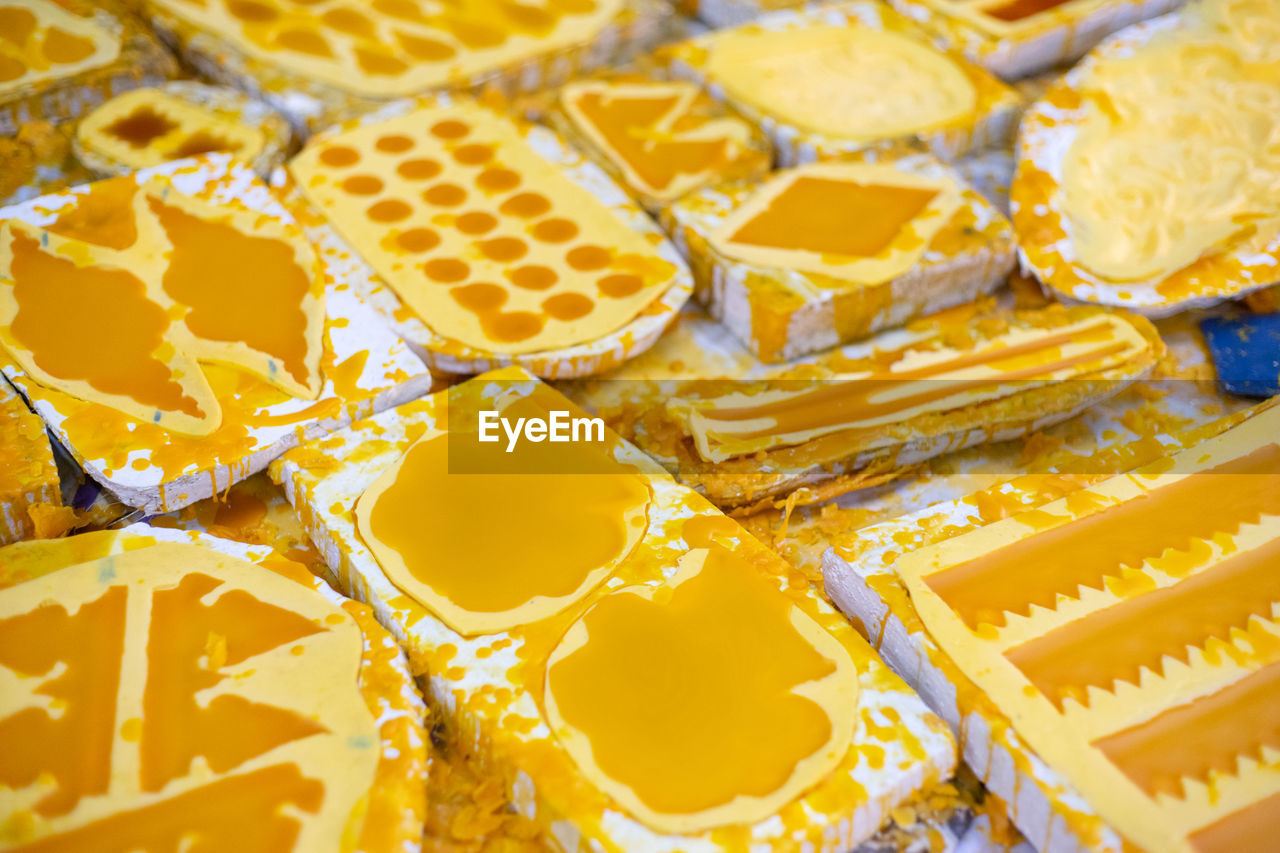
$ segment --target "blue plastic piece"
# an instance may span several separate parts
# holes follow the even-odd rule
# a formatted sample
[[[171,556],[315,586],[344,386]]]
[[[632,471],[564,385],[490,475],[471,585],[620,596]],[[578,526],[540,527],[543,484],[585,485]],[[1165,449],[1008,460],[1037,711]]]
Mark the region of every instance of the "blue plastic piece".
[[[1201,326],[1216,368],[1219,383],[1225,392],[1246,396],[1265,397],[1280,395],[1280,312],[1227,318],[1216,317],[1203,320]]]

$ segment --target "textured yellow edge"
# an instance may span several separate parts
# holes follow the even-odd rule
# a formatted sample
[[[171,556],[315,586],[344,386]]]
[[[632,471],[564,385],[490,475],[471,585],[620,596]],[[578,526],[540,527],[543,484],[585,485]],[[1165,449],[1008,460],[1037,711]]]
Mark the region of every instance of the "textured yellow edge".
[[[958,719],[957,738],[963,756],[975,718],[989,729],[992,761],[984,768],[973,768],[983,782],[997,770],[997,759],[1010,758],[1015,776],[1014,785],[1034,783],[1054,811],[1045,825],[1058,818],[1085,849],[1112,847],[1103,837],[1112,832],[1099,814],[1080,810],[1061,795],[1062,789],[1038,777],[1010,720],[987,693],[978,687],[928,632],[904,582],[890,569],[865,576],[866,583],[887,609],[879,624],[858,626],[874,648],[880,650],[890,618],[898,619],[907,635],[922,638],[918,645],[931,665],[950,686]],[[1168,450],[1143,439],[1128,446],[1118,447],[1094,457],[1097,472],[1084,475],[1031,474],[960,499],[974,510],[965,524],[939,523],[925,519],[910,526],[896,526],[893,521],[870,528],[875,538],[856,528],[829,536],[829,545],[840,559],[850,562],[865,560],[868,552],[879,552],[884,536],[876,528],[888,527],[892,547],[882,555],[888,566],[900,556],[984,527],[1012,513],[1037,509],[1062,497],[1118,474],[1153,462]],[[1174,452],[1214,437],[1258,413],[1280,405],[1280,399],[1215,421],[1177,436]],[[1018,824],[1018,802],[1006,803],[1010,818]]]
[[[38,527],[28,515],[30,509],[41,504],[56,506],[61,504],[60,482],[48,437],[42,420],[28,409],[24,401],[4,379],[0,376],[0,546],[38,534]]]
[[[795,313],[819,300],[830,300],[836,333],[842,342],[857,339],[888,327],[888,314],[893,305],[895,277],[875,284],[857,284],[821,274],[761,266],[725,256],[712,245],[709,234],[728,216],[755,193],[759,185],[743,181],[711,187],[690,193],[662,212],[662,222],[684,251],[694,275],[696,300],[713,308],[717,300],[716,271],[743,270],[750,311],[750,335],[742,342],[764,363],[785,361],[787,352],[796,345],[789,334]],[[953,260],[976,259],[987,253],[999,259],[1001,268],[1013,269],[1015,244],[1012,225],[978,192],[960,183],[960,207],[934,235],[913,267],[927,269]],[[787,281],[791,273],[809,287],[805,288]]]
[[[688,516],[723,517],[707,500],[682,487],[674,505],[662,507],[638,549],[614,577],[553,618],[510,632],[481,638],[487,650],[480,660],[513,661],[505,675],[512,687],[463,689],[468,672],[456,634],[446,630],[425,608],[381,578],[364,574],[373,562],[355,532],[353,505],[358,494],[345,497],[323,510],[317,503],[335,476],[367,477],[405,452],[434,422],[439,395],[403,405],[391,412],[354,424],[345,432],[310,442],[272,462],[271,477],[280,483],[343,591],[372,605],[380,620],[404,642],[414,671],[429,682],[428,700],[447,728],[447,738],[474,757],[479,771],[513,793],[516,809],[529,816],[570,850],[587,845],[579,826],[592,834],[590,842],[612,852],[626,849],[609,840],[608,822],[617,818],[620,809],[606,794],[582,782],[581,770],[543,734],[530,742],[529,733],[545,725],[536,710],[546,663],[559,638],[591,603],[620,586],[653,576],[659,556],[682,552],[681,525]],[[771,843],[804,842],[819,850],[843,850],[872,833],[898,799],[888,793],[873,801],[850,773],[882,774],[886,754],[908,756],[895,772],[908,775],[915,790],[925,788],[950,774],[953,764],[930,753],[918,734],[903,725],[893,704],[919,701],[844,618],[811,589],[805,577],[736,525],[724,539],[776,581],[801,610],[846,647],[859,673],[859,695],[887,703],[875,712],[861,706],[851,749],[833,774],[765,822],[777,832],[779,818],[787,842],[773,835]],[[676,845],[707,841],[717,849],[740,850],[762,842],[753,832],[759,825],[721,827],[695,836],[669,837]],[[934,738],[951,738],[945,724],[930,713],[916,721]],[[488,376],[512,379],[525,375],[509,369]],[[532,793],[528,768],[535,767],[539,785]],[[437,637],[437,646],[421,640],[423,632]],[[463,642],[470,658],[476,644]],[[363,553],[353,563],[353,546]]]
[[[81,145],[81,154],[97,155],[112,166],[126,172],[154,165],[169,159],[154,147],[163,140],[169,143],[202,131],[220,135],[237,147],[232,157],[241,162],[251,163],[260,156],[267,144],[266,137],[255,124],[246,120],[243,110],[232,108],[232,102],[225,102],[224,109],[218,109],[211,104],[202,104],[155,87],[134,90],[109,100],[78,123],[76,141]],[[173,127],[139,146],[108,131],[109,127],[143,109],[148,109],[174,123]]]
[[[417,690],[402,661],[400,646],[379,624],[368,607],[352,600],[342,600],[340,606],[353,618],[365,638],[357,684],[371,714],[379,723],[381,747],[373,784],[366,799],[364,821],[355,844],[344,843],[344,853],[398,853],[419,847],[426,814],[425,784],[429,767],[427,737],[420,710],[406,700],[406,690]],[[100,531],[57,540],[19,543],[0,550],[0,590],[48,574],[70,565],[156,544],[159,539],[127,531]],[[338,597],[318,578],[299,564],[273,554],[258,562],[262,567],[323,593],[334,603]]]
[[[813,133],[787,124],[747,103],[733,103],[736,108],[768,133],[774,145],[780,165],[791,165],[855,153],[869,160],[892,154],[903,154],[923,148],[947,161],[973,150],[1002,145],[1011,138],[1023,100],[1015,90],[956,52],[943,51],[963,72],[975,89],[976,101],[971,113],[941,128],[896,138],[869,142],[855,141]],[[927,45],[935,45],[928,33],[908,18],[881,3],[853,0],[810,10],[784,10],[742,27],[746,28],[797,29],[830,22],[897,32]],[[713,96],[725,98],[722,88],[706,77],[710,45],[717,36],[717,31],[658,50],[659,57],[670,65],[673,74],[708,85]]]

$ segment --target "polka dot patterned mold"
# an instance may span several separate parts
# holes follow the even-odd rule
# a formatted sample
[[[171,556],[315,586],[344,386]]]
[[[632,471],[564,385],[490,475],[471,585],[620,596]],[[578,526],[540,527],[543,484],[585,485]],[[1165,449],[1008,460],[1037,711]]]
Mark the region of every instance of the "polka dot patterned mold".
[[[146,5],[157,28],[179,46],[185,57],[210,77],[251,90],[312,129],[371,110],[391,100],[443,90],[456,91],[491,85],[512,92],[557,84],[573,71],[611,64],[654,42],[661,32],[665,5],[657,0],[539,0],[516,3],[505,0],[471,0],[465,3],[439,3],[432,0],[374,0],[360,4],[346,0],[314,0],[304,3],[281,0],[148,0]]]
[[[186,328],[224,316],[253,316],[254,307],[246,294],[230,305],[206,298],[197,278],[182,277],[181,286],[196,282],[185,304],[205,306],[209,313],[189,313],[173,337],[187,354],[200,359],[201,384],[217,402],[217,412],[193,432],[181,432],[38,381],[6,350],[0,349],[0,370],[31,402],[36,411],[84,470],[123,503],[147,510],[174,510],[203,499],[264,468],[273,457],[306,438],[422,394],[431,388],[433,378],[416,357],[387,328],[353,286],[350,270],[321,255],[313,259],[311,282],[324,293],[322,327],[317,327],[319,377],[309,375],[308,382],[318,395],[280,390],[293,373],[262,354],[252,355],[255,372],[219,362],[215,327],[186,343]],[[20,224],[20,229],[53,229],[60,243],[80,238],[98,251],[140,252],[134,243],[152,232],[139,218],[129,216],[139,186],[157,180],[199,209],[227,210],[233,223],[260,216],[264,225],[305,243],[295,221],[252,172],[221,153],[197,162],[181,161],[5,208],[0,217]],[[288,313],[262,324],[262,330],[292,328]],[[266,380],[275,364],[275,382]],[[145,263],[137,274],[149,277]],[[240,342],[237,352],[250,353]]]
[[[575,154],[546,129],[519,124],[476,101],[441,99],[400,106],[318,136],[289,166],[291,187],[315,211],[314,239],[360,258],[378,275],[369,299],[434,368],[463,373],[517,363],[542,376],[587,375],[607,368],[651,345],[687,297],[692,286],[682,260],[653,224],[598,167]]]

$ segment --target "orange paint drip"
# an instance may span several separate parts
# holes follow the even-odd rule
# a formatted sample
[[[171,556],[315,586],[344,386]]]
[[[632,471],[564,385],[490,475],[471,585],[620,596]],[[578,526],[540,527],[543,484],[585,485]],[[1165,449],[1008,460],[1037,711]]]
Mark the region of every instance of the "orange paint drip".
[[[118,250],[127,249],[137,241],[138,232],[133,210],[133,200],[139,188],[133,177],[123,177],[92,183],[86,193],[77,196],[76,202],[59,215],[55,222],[43,229],[56,235]]]
[[[1255,802],[1190,835],[1188,839],[1192,848],[1199,853],[1235,853],[1248,850],[1264,850],[1273,846],[1280,833],[1280,792]]]
[[[344,399],[358,398],[363,392],[358,383],[364,372],[370,354],[368,350],[359,350],[341,362],[325,369],[325,375],[333,383],[335,392],[339,398]]]
[[[712,548],[700,572],[672,590],[669,597],[648,600],[627,591],[606,596],[582,618],[589,634],[586,643],[552,666],[547,681],[563,720],[589,737],[595,762],[607,775],[630,788],[645,805],[661,813],[688,814],[727,804],[740,796],[767,796],[780,788],[793,773],[797,763],[823,746],[831,735],[831,719],[820,704],[791,692],[799,685],[829,676],[835,668],[790,622],[793,604],[743,559],[722,548]]]
[[[151,626],[147,649],[148,677],[143,699],[144,726],[140,749],[142,790],[160,791],[165,784],[188,773],[192,759],[201,754],[215,772],[223,773],[282,744],[327,730],[292,711],[251,702],[235,695],[218,695],[206,702],[197,701],[196,693],[216,685],[227,678],[217,670],[323,630],[296,613],[261,602],[242,590],[231,590],[207,606],[199,600],[222,584],[218,579],[198,573],[185,576],[178,587],[153,593]]]
[[[193,838],[200,839],[194,850],[235,850],[239,853],[272,853],[293,850],[301,824],[287,813],[290,806],[307,813],[317,813],[324,799],[324,783],[303,776],[295,763],[272,765],[247,774],[227,778],[146,807],[118,813],[65,833],[50,836],[22,848],[29,853],[100,853],[109,849],[163,853],[187,848]]]
[[[936,190],[899,186],[865,185],[827,178],[800,177],[770,201],[766,208],[738,229],[729,240],[736,243],[766,247],[854,257],[873,257],[884,251],[908,223],[922,212],[937,194]]]
[[[317,402],[300,411],[275,415],[251,415],[245,423],[254,427],[282,426],[313,419],[320,420],[335,417],[342,411],[343,406],[342,399],[331,397]]]
[[[268,511],[267,503],[244,488],[233,488],[227,495],[223,503],[218,506],[213,522],[216,526],[241,531],[256,527],[266,519]]]
[[[776,424],[766,429],[735,434],[744,439],[811,430],[836,424],[855,424],[891,415],[971,391],[995,388],[1008,382],[1031,379],[1103,359],[1125,350],[1125,342],[1111,342],[1105,324],[1092,329],[1054,334],[1013,345],[981,349],[923,367],[900,371],[883,370],[855,380],[821,384],[815,390],[757,406],[717,409],[707,412],[710,421],[730,423],[765,418],[772,419]],[[1001,371],[998,377],[965,380],[945,378],[947,374],[977,366],[988,366]],[[1098,346],[1084,353],[1065,358],[1059,353],[1064,344],[1098,342]],[[918,391],[902,394],[896,393],[919,383]],[[877,401],[878,396],[891,398]]]
[[[0,783],[17,790],[33,784],[43,774],[52,775],[57,787],[34,805],[36,812],[48,818],[71,812],[82,797],[107,793],[109,787],[118,689],[125,630],[127,589],[115,585],[96,600],[83,605],[72,615],[62,605],[50,604],[26,614],[0,620],[0,665],[28,676],[48,675],[59,662],[66,665],[64,673],[41,684],[35,692],[63,705],[57,718],[42,708],[27,708],[0,721]]]
[[[607,141],[610,149],[626,162],[649,187],[657,191],[666,190],[679,175],[699,175],[721,167],[727,160],[728,140],[724,138],[702,139],[684,139],[656,133],[654,128],[677,107],[681,99],[676,95],[657,97],[621,97],[589,92],[578,97],[575,105]]]
[[[1269,665],[1217,692],[1163,712],[1150,720],[1092,743],[1135,784],[1153,798],[1162,792],[1180,798],[1185,796],[1183,779],[1194,779],[1207,782],[1211,773],[1235,775],[1238,758],[1245,757],[1261,760],[1263,748],[1280,749],[1280,661]]]
[[[162,284],[168,296],[190,307],[185,323],[194,334],[212,341],[242,344],[280,360],[284,369],[304,386],[310,378],[306,362],[308,348],[306,338],[307,318],[301,304],[310,292],[311,279],[307,271],[298,266],[292,246],[280,240],[245,235],[229,224],[205,220],[151,197],[146,200],[174,247]]]
[[[685,520],[681,529],[681,536],[691,548],[709,548],[715,546],[717,538],[739,536],[745,531],[733,520],[723,515],[696,515]]]
[[[1146,593],[1073,621],[1041,637],[1007,651],[1004,655],[1061,710],[1066,697],[1073,696],[1088,706],[1086,687],[1095,686],[1109,691],[1116,680],[1138,685],[1142,667],[1162,675],[1165,655],[1187,664],[1190,646],[1202,647],[1210,637],[1228,641],[1232,629],[1244,629],[1253,616],[1269,621],[1273,602],[1280,601],[1280,538],[1258,548],[1231,556],[1217,565],[1170,586]]]
[[[1103,589],[1104,578],[1120,576],[1123,568],[1137,568],[1169,551],[1186,551],[1197,539],[1210,539],[1217,533],[1235,534],[1242,524],[1257,524],[1263,515],[1280,515],[1280,445],[1272,444],[1241,457],[1080,519],[1040,532],[986,555],[926,577],[924,582],[973,629],[984,623],[1000,627],[1006,623],[1006,613],[1029,615],[1032,604],[1053,609],[1059,594],[1075,597],[1080,587]]]
[[[185,395],[167,365],[157,357],[170,323],[164,308],[147,298],[144,283],[127,270],[77,266],[72,261],[46,253],[36,239],[14,232],[12,243],[13,292],[18,308],[10,328],[15,339],[30,351],[36,364],[54,378],[70,381],[84,381],[102,393],[128,397],[142,405],[164,411],[180,411],[196,417],[202,414],[196,401]]]

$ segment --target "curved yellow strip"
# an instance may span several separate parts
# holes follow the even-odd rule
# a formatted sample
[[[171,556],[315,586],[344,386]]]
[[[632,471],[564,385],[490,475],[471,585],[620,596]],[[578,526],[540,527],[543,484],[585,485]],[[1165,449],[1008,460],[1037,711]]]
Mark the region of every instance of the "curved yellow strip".
[[[973,349],[943,348],[905,353],[882,369],[841,375],[811,383],[764,383],[753,393],[736,392],[700,403],[672,405],[673,414],[684,421],[701,457],[713,462],[779,447],[794,446],[838,431],[901,424],[930,413],[945,412],[1016,395],[1047,383],[1067,381],[1112,370],[1149,352],[1151,345],[1132,323],[1117,315],[1103,314],[1061,327],[1011,330]]]
[[[833,770],[849,749],[856,721],[858,674],[846,649],[791,601],[747,559],[719,546],[685,553],[673,578],[661,587],[633,586],[608,594],[573,625],[549,659],[544,700],[548,724],[587,777],[646,825],[663,833],[692,833],[731,823],[749,823],[766,818]]]

